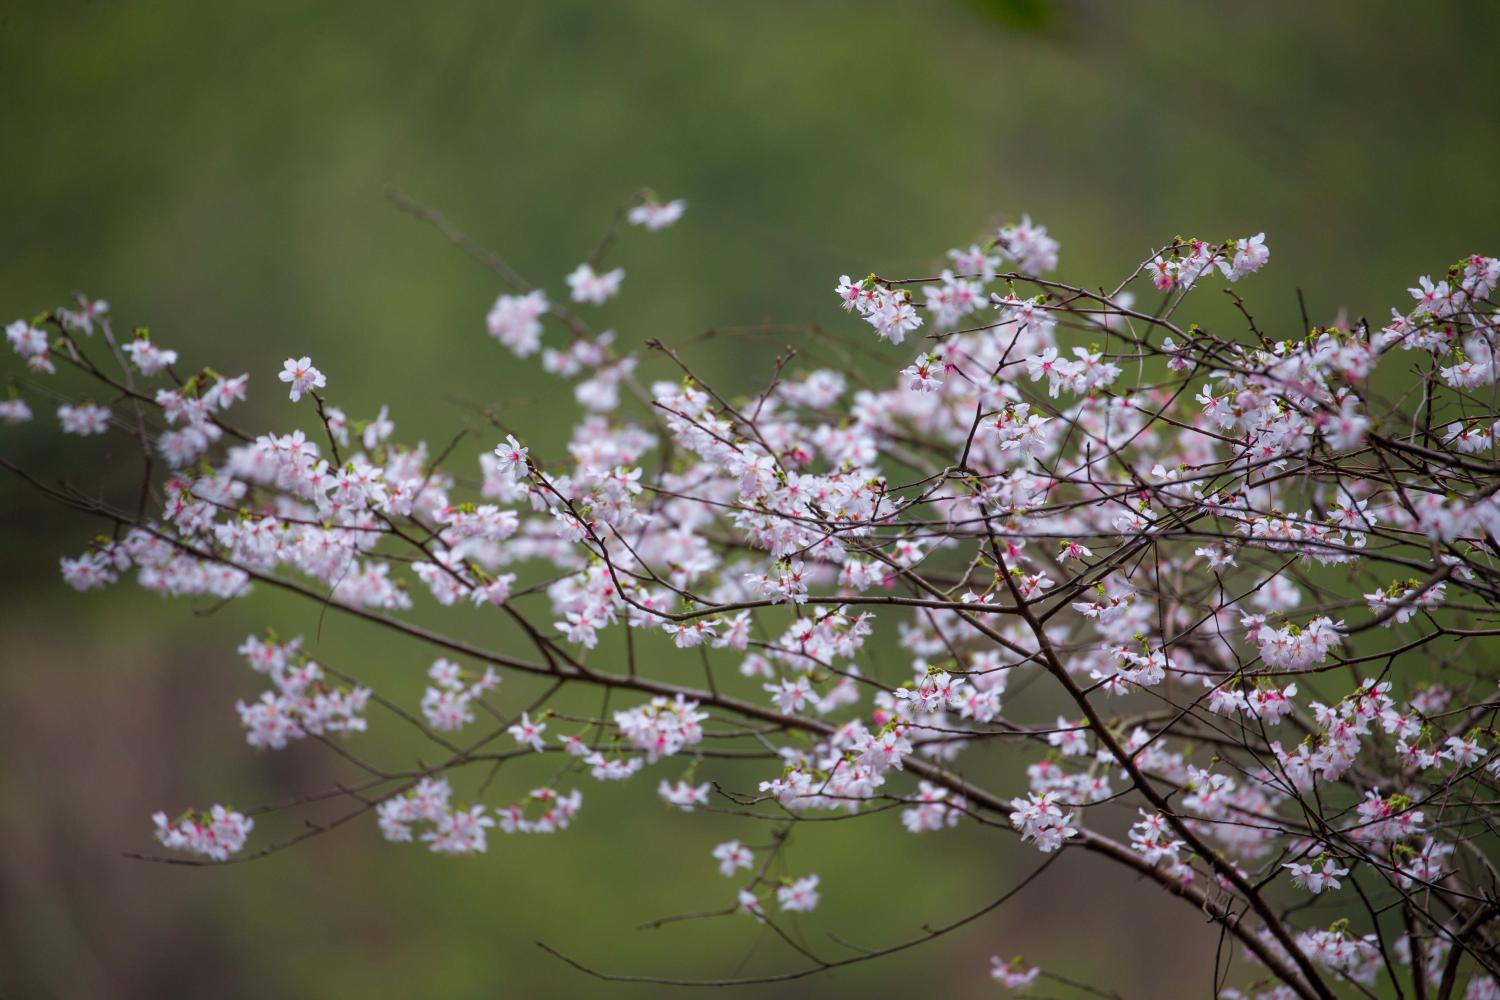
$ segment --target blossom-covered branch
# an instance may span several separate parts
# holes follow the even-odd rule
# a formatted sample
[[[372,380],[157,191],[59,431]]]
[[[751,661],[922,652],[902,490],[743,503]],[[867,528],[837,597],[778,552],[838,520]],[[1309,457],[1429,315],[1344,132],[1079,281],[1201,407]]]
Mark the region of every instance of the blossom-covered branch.
[[[651,338],[633,349],[593,320],[627,285],[607,253],[630,226],[653,233],[681,220],[686,205],[639,192],[565,281],[558,301],[439,214],[394,191],[391,199],[493,271],[505,286],[482,324],[502,348],[571,384],[580,413],[564,455],[538,455],[522,426],[487,411],[477,468],[459,465],[461,435],[439,452],[398,437],[392,408],[358,420],[338,406],[339,359],[289,358],[277,377],[304,426],[282,435],[232,423],[251,380],[183,362],[143,329],[117,341],[107,304],[86,299],[9,325],[6,336],[24,365],[0,418],[21,426],[46,405],[69,436],[118,435],[142,451],[132,496],[91,495],[0,458],[0,463],[65,506],[102,520],[106,531],[60,564],[67,583],[88,592],[126,576],[163,595],[219,602],[275,587],[430,646],[423,697],[409,705],[277,631],[229,640],[253,671],[235,708],[248,745],[266,753],[315,741],[361,775],[322,794],[240,811],[223,804],[152,819],[175,864],[253,860],[363,820],[388,840],[455,855],[486,852],[495,835],[558,833],[592,819],[582,805],[592,781],[634,781],[672,810],[732,813],[763,834],[704,846],[705,910],[651,923],[733,916],[772,933],[799,963],[788,972],[709,983],[775,982],[904,951],[966,925],[1011,898],[1069,850],[1097,853],[1210,916],[1256,965],[1220,995],[1278,1000],[1366,994],[1384,977],[1416,997],[1497,997],[1496,684],[1490,639],[1500,634],[1500,471],[1494,352],[1500,260],[1474,255],[1418,282],[1386,322],[1346,321],[1269,336],[1233,285],[1269,264],[1264,235],[1215,241],[1177,238],[1140,256],[1111,291],[1056,281],[1059,244],[1027,217],[949,255],[937,276],[838,278],[847,329],[808,334],[745,385],[717,386],[698,376],[690,350]],[[1049,855],[1041,869],[970,912],[933,921],[891,904],[918,932],[849,957],[823,956],[784,928],[841,887],[783,864],[792,837],[837,836],[842,821],[891,822],[920,837],[970,823]],[[511,622],[527,648],[488,649],[408,620],[419,602]],[[420,761],[377,761],[363,744],[374,724],[412,729],[429,749]],[[1215,285],[1230,296],[1244,328],[1218,329],[1185,318]],[[1034,965],[996,956],[991,975],[1014,990],[1044,978],[1110,996]],[[348,806],[333,822],[277,827],[283,816],[331,800]],[[507,674],[546,679],[541,697],[509,697]],[[580,714],[563,695],[585,688],[606,694],[597,712]],[[506,793],[499,768],[533,774]]]

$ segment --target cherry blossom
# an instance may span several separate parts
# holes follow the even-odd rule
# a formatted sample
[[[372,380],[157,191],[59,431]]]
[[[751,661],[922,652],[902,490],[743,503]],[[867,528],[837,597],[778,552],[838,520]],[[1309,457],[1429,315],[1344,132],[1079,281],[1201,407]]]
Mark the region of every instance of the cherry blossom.
[[[78,405],[64,404],[58,408],[58,416],[64,433],[81,436],[103,435],[108,429],[111,414],[108,408],[95,404],[86,403]]]
[[[618,293],[624,277],[624,269],[617,268],[601,274],[595,272],[594,268],[587,263],[583,263],[567,276],[566,281],[571,291],[571,296],[574,302],[601,305]]]
[[[753,853],[736,839],[715,845],[711,855],[719,862],[719,872],[726,877],[733,877],[738,869],[751,869],[754,858]]]
[[[7,424],[14,425],[29,422],[33,417],[31,409],[23,399],[0,400],[0,420]]]
[[[1316,895],[1327,889],[1338,889],[1342,884],[1339,880],[1349,874],[1349,869],[1337,867],[1333,858],[1323,858],[1320,864],[1316,859],[1309,863],[1290,862],[1283,865],[1292,875],[1293,881],[1299,886]]]
[[[1037,979],[1041,971],[1039,967],[1026,968],[1019,957],[1006,961],[996,956],[991,956],[991,977],[1007,990],[1020,990],[1032,985]]]
[[[486,324],[489,334],[520,357],[524,358],[540,350],[543,331],[542,318],[551,308],[545,292],[540,289],[521,295],[502,294],[496,300],[486,318]]]
[[[327,383],[324,374],[312,365],[309,357],[305,356],[299,359],[287,359],[284,363],[283,369],[278,375],[279,380],[290,385],[289,397],[293,403],[299,401],[302,395],[315,389],[325,387]]]
[[[539,753],[544,750],[542,734],[547,728],[545,723],[533,722],[529,717],[528,713],[523,712],[519,721],[507,728],[507,732],[516,740],[517,744],[530,747]]]
[[[815,874],[793,880],[777,889],[777,898],[780,909],[785,912],[811,912],[818,904],[820,897],[818,892],[819,876]]]
[[[657,231],[672,225],[682,217],[686,209],[687,201],[680,199],[664,202],[647,200],[631,208],[628,214],[628,222],[633,225],[640,225],[651,231]]]

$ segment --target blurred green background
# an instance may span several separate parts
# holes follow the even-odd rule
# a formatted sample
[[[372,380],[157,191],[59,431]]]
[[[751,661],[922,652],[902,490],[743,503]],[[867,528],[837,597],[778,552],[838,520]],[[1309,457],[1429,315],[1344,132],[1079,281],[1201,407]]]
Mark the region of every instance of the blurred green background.
[[[1340,309],[1382,317],[1414,276],[1475,250],[1499,250],[1496,5],[1376,3],[623,3],[98,3],[14,1],[0,11],[5,156],[0,157],[0,315],[29,316],[83,291],[110,299],[120,326],[143,324],[195,365],[252,373],[249,423],[288,430],[297,418],[272,381],[282,357],[310,353],[329,375],[331,396],[356,418],[391,402],[401,438],[444,444],[475,403],[494,406],[541,450],[555,452],[567,434],[567,393],[483,336],[483,316],[500,287],[491,275],[382,200],[388,181],[439,208],[559,298],[564,274],[593,247],[615,206],[643,184],[691,203],[686,220],[663,234],[628,233],[611,259],[627,268],[626,292],[602,315],[628,345],[652,336],[681,344],[711,326],[816,320],[851,331],[830,291],[839,273],[923,274],[996,223],[1028,211],[1063,242],[1061,274],[1083,284],[1113,283],[1151,246],[1181,232],[1219,239],[1267,231],[1272,266],[1245,289],[1265,327],[1296,333],[1300,285],[1316,322]],[[206,617],[126,587],[78,598],[57,579],[56,555],[81,549],[96,525],[58,513],[8,479],[0,482],[1,547],[8,553],[0,640],[0,997],[662,996],[665,988],[604,985],[575,974],[533,947],[538,937],[605,969],[702,977],[797,965],[742,919],[635,931],[654,916],[723,905],[731,884],[713,873],[709,847],[727,837],[765,838],[722,817],[669,815],[651,793],[657,771],[621,787],[587,783],[580,822],[562,837],[494,837],[488,856],[454,860],[383,843],[369,821],[253,865],[198,871],[128,862],[119,852],[149,847],[149,812],[224,799],[243,806],[327,786],[351,770],[316,745],[258,756],[242,743],[231,705],[260,687],[232,650],[242,635],[265,624],[316,638],[317,656],[414,705],[431,654],[267,595]],[[1216,935],[1189,909],[1151,896],[1087,858],[1070,858],[1011,906],[922,951],[741,996],[988,996],[987,955],[1013,953],[1135,996],[1203,996]],[[828,951],[827,929],[874,947],[971,910],[1027,872],[1037,856],[972,829],[913,839],[891,813],[794,841],[791,870],[822,873],[825,904],[799,932]],[[757,384],[781,336],[759,345],[715,340],[692,348],[694,364],[730,385]],[[52,415],[40,406],[38,425],[0,429],[2,454],[54,472]],[[124,439],[73,443],[67,473],[82,485],[114,485],[103,470],[127,448]],[[375,711],[370,753],[393,748]],[[530,688],[508,683],[501,702],[519,707]],[[264,821],[258,840],[290,830],[278,816]],[[503,799],[539,778],[511,773]]]

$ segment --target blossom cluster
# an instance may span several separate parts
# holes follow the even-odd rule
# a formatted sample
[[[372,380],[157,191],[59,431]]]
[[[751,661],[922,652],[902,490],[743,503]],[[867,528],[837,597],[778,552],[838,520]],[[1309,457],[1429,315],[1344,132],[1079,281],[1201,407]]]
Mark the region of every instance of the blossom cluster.
[[[225,861],[242,850],[255,825],[254,821],[243,814],[223,805],[215,805],[206,813],[196,814],[190,811],[171,821],[165,812],[153,813],[156,839],[167,848],[203,856],[213,861]]]
[[[489,834],[564,832],[578,819],[583,792],[562,779],[624,783],[692,818],[721,811],[772,825],[771,843],[721,841],[709,851],[722,875],[745,881],[721,902],[768,925],[816,910],[826,887],[817,875],[773,876],[788,841],[859,818],[933,838],[969,826],[1049,856],[1095,851],[1220,922],[1271,985],[1238,996],[1315,998],[1464,960],[1471,997],[1495,991],[1481,958],[1494,934],[1484,851],[1500,792],[1495,669],[1483,654],[1500,594],[1500,466],[1494,462],[1498,259],[1475,254],[1418,281],[1384,326],[1340,320],[1271,338],[1245,309],[1243,330],[1180,319],[1215,281],[1241,282],[1271,262],[1264,235],[1152,247],[1111,291],[1058,282],[1059,243],[1025,216],[939,258],[935,278],[839,277],[834,294],[885,380],[782,357],[765,380],[723,392],[700,379],[683,353],[590,324],[623,290],[624,270],[604,264],[615,231],[551,293],[513,276],[476,327],[571,390],[580,412],[558,454],[543,454],[512,413],[475,456],[401,439],[390,405],[364,420],[338,407],[339,365],[289,357],[277,376],[303,426],[277,433],[231,423],[249,379],[183,369],[182,353],[139,331],[119,353],[136,389],[106,406],[69,386],[102,370],[86,354],[96,333],[115,346],[107,305],[89,301],[7,326],[7,339],[30,379],[63,387],[5,403],[0,418],[20,428],[51,397],[66,434],[132,441],[167,467],[142,483],[138,510],[76,503],[111,528],[60,563],[67,584],[91,592],[127,577],[163,595],[241,601],[268,584],[434,647],[411,691],[373,692],[303,640],[252,636],[239,649],[271,688],[236,706],[251,747],[327,743],[364,783],[330,792],[392,841],[421,841],[440,854],[485,853]],[[221,862],[243,848],[253,822],[218,806],[155,826],[162,845]],[[413,728],[428,750],[412,763],[375,764],[342,746],[384,726]],[[679,222],[686,205],[642,192],[616,219],[644,236]],[[1044,971],[995,958],[992,977],[1023,990]],[[514,625],[515,647],[489,649],[466,638]],[[456,620],[450,635],[413,620],[442,610]],[[593,687],[607,697],[590,709],[570,694]]]

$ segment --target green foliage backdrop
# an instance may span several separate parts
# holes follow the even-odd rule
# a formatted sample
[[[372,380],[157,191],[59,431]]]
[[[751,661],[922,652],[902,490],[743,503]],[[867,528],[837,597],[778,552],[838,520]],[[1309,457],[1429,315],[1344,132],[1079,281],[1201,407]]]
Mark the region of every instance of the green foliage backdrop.
[[[438,207],[555,294],[620,201],[643,184],[691,203],[679,228],[622,242],[625,293],[607,314],[623,339],[686,342],[711,327],[814,320],[848,328],[830,291],[839,272],[921,273],[996,222],[1027,210],[1063,241],[1063,272],[1082,283],[1109,281],[1174,232],[1220,238],[1267,230],[1274,258],[1249,292],[1266,327],[1297,333],[1299,284],[1316,322],[1340,309],[1382,317],[1414,275],[1500,243],[1494,6],[1384,3],[585,3],[96,3],[16,0],[0,11],[4,152],[0,159],[0,315],[31,315],[80,289],[110,299],[121,324],[144,324],[191,361],[250,371],[254,422],[285,429],[294,418],[273,381],[281,357],[310,352],[351,416],[391,403],[403,437],[443,443],[478,405],[494,406],[545,454],[566,437],[567,394],[482,336],[495,279],[381,198],[389,182]],[[80,599],[64,592],[54,562],[96,527],[58,515],[9,481],[0,482],[0,547],[8,556],[0,634],[0,996],[661,996],[660,988],[606,987],[565,969],[533,947],[539,937],[611,969],[705,975],[789,965],[744,921],[638,932],[634,925],[662,914],[721,905],[708,848],[744,830],[716,817],[670,817],[644,786],[588,787],[581,821],[566,837],[493,839],[489,856],[454,861],[380,843],[372,821],[258,864],[208,871],[145,866],[118,853],[147,846],[150,810],[227,797],[242,806],[325,786],[347,772],[315,746],[257,758],[237,737],[232,702],[257,690],[232,650],[240,635],[265,623],[317,637],[318,656],[414,702],[430,655],[268,596],[205,618],[125,588]],[[923,953],[765,991],[764,996],[987,995],[985,956],[1020,950],[1062,972],[1123,968],[1128,995],[1201,995],[1214,938],[1170,902],[1127,911],[1132,885],[1082,860],[1008,909]],[[972,831],[915,839],[890,815],[793,845],[794,864],[823,874],[826,904],[803,934],[828,925],[871,947],[910,934],[871,915],[893,897],[938,921],[965,912],[1017,878],[1033,860]],[[691,351],[704,373],[741,386],[786,338],[704,340]],[[45,466],[54,436],[39,426],[0,431],[0,452]],[[101,465],[116,442],[80,452]]]

